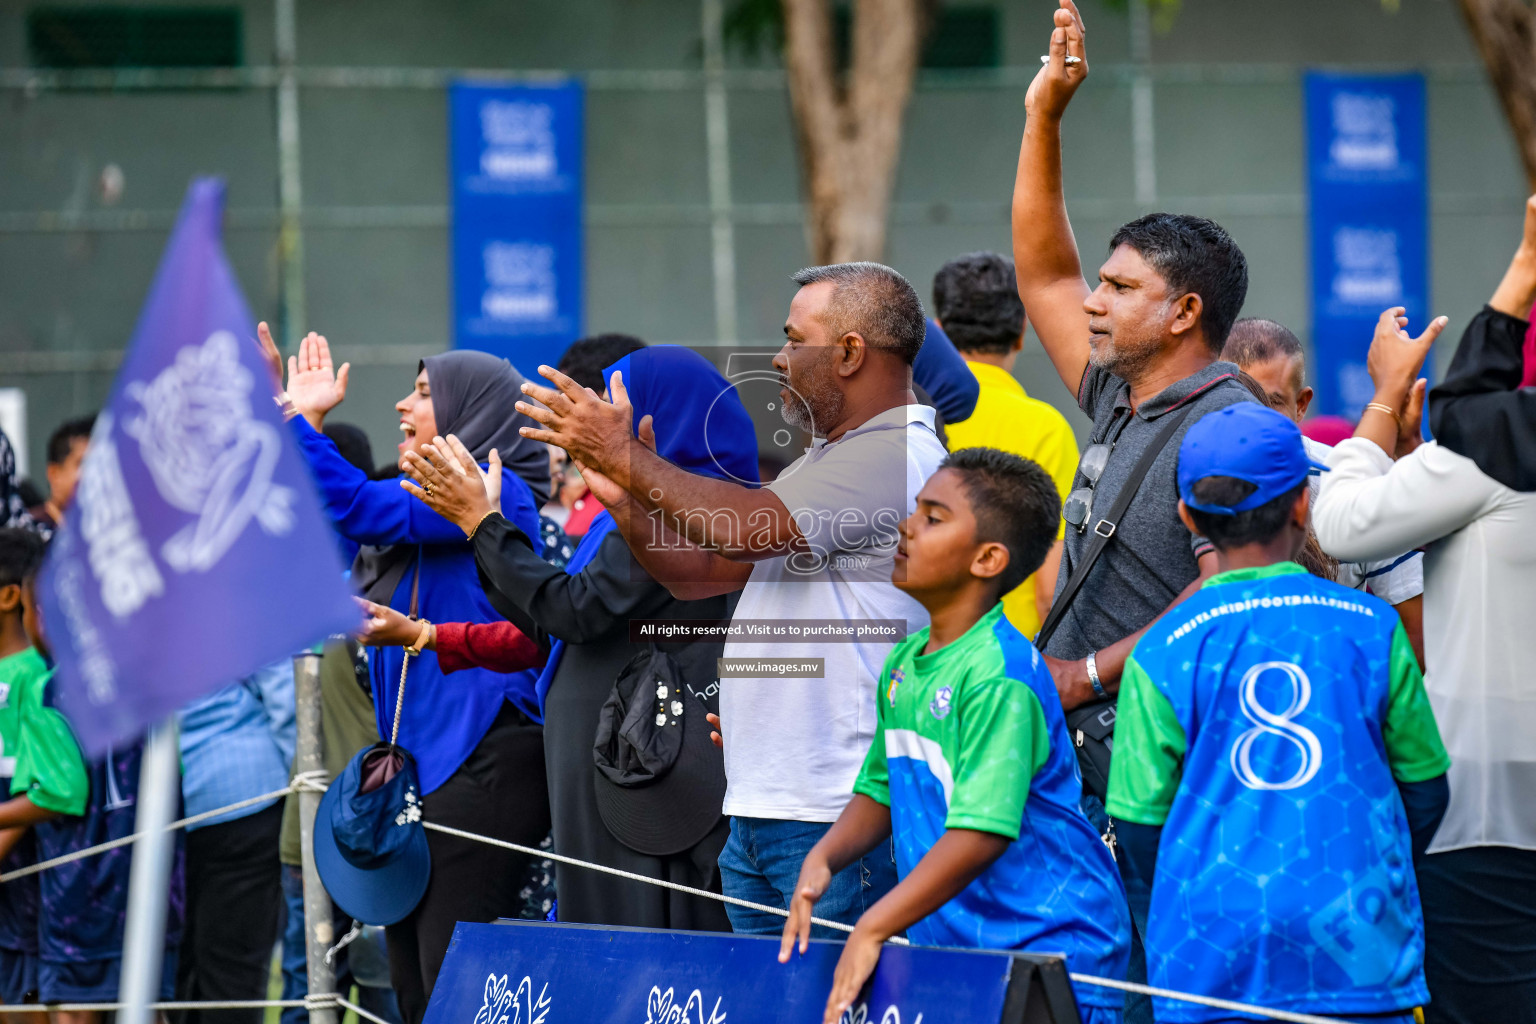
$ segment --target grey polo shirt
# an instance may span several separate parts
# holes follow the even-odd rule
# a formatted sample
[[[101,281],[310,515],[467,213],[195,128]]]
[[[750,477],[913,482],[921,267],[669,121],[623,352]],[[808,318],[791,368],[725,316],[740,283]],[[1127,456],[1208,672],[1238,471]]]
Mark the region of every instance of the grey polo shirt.
[[[1254,398],[1236,379],[1237,365],[1219,361],[1169,386],[1131,412],[1128,383],[1104,370],[1090,365],[1080,386],[1079,405],[1095,422],[1090,444],[1111,441],[1115,444],[1096,488],[1090,525],[1110,510],[1136,463],[1161,430],[1163,416],[1189,406],[1192,410],[1147,473],[1115,533],[1044,649],[1047,654],[1066,659],[1081,659],[1139,630],[1153,620],[1198,574],[1197,558],[1211,547],[1203,538],[1193,537],[1178,517],[1177,458],[1183,435],[1203,414]],[[1080,531],[1068,524],[1056,591],[1058,598],[1093,537],[1089,530]],[[1079,472],[1072,487],[1087,483]]]

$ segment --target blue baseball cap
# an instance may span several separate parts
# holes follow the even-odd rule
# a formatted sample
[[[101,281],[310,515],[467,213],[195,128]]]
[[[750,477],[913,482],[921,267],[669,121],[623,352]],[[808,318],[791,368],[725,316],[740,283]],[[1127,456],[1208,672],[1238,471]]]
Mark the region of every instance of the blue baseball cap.
[[[424,894],[430,875],[430,856],[421,817],[421,805],[414,759],[401,748],[379,743],[358,752],[321,798],[314,823],[313,848],[316,865],[327,892],[342,910],[366,925],[393,925],[412,913]]]
[[[1299,427],[1286,416],[1256,403],[1242,402],[1205,415],[1186,431],[1179,453],[1177,477],[1179,495],[1187,507],[1215,515],[1233,515],[1259,507],[1292,490],[1313,471],[1326,471],[1329,467],[1309,459]],[[1255,490],[1239,503],[1229,506],[1199,503],[1192,493],[1196,482],[1214,476],[1232,477],[1255,485]]]

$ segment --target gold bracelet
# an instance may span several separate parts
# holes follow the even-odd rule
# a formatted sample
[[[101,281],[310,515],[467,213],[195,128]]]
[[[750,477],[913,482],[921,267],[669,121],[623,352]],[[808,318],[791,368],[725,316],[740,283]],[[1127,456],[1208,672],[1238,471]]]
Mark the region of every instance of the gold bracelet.
[[[473,539],[478,530],[485,520],[491,516],[497,514],[497,510],[493,509],[485,513],[470,531],[467,536],[467,539]]]
[[[1367,410],[1374,410],[1388,414],[1401,430],[1402,421],[1398,412],[1391,407],[1383,403],[1377,402],[1370,402],[1363,408]]]
[[[1400,432],[1403,425],[1400,415],[1396,411],[1386,404],[1377,402],[1372,402],[1363,407],[1367,410],[1376,410],[1387,414],[1393,419],[1397,426]]]
[[[414,656],[420,655],[426,644],[432,636],[432,624],[429,620],[421,619],[421,630],[414,644],[408,645],[405,649],[408,654]]]

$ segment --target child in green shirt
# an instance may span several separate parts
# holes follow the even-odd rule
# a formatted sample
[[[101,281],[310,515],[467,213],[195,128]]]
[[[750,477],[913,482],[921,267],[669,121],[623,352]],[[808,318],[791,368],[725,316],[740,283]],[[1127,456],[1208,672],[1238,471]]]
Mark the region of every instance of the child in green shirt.
[[[10,800],[0,805],[0,829],[29,825],[36,840],[36,859],[42,863],[133,834],[142,743],[112,748],[102,757],[86,761],[64,716],[52,706],[50,653],[37,599],[38,572],[35,567],[21,582],[22,624],[49,672],[26,689],[20,706],[18,750]],[[38,1001],[46,1003],[108,1003],[116,1000],[119,990],[132,849],[131,843],[54,866],[38,875],[38,909],[35,920]],[[182,906],[182,855],[179,837],[173,865],[166,922],[166,952],[161,979],[161,999],[172,997]],[[103,1010],[55,1011],[53,1024],[101,1024]]]
[[[45,546],[41,538],[28,529],[0,528],[0,798],[8,794],[17,767],[23,709],[40,692],[49,670],[27,635],[23,622],[22,582],[41,564]],[[32,875],[0,885],[0,1003],[19,1004],[36,998],[38,949],[37,939],[38,879]],[[0,873],[13,871],[35,862],[35,838],[26,825],[0,830]]]
[[[848,1010],[875,967],[884,941],[903,932],[916,944],[1065,953],[1070,971],[1123,979],[1129,954],[1129,912],[1112,856],[1080,809],[1081,781],[1055,685],[1039,653],[1004,617],[1000,597],[1037,569],[1055,536],[1060,500],[1050,477],[1034,463],[994,449],[974,448],[952,453],[917,495],[916,512],[902,523],[892,582],[928,609],[930,625],[894,647],[877,686],[877,731],[848,806],[804,861],[781,944],[781,962],[807,947],[812,909],[834,874],[894,834],[900,883],[861,917],[840,958],[823,1019],[833,1024]],[[1118,990],[1085,987],[1076,990],[1086,1024],[1118,1024],[1123,998]]]

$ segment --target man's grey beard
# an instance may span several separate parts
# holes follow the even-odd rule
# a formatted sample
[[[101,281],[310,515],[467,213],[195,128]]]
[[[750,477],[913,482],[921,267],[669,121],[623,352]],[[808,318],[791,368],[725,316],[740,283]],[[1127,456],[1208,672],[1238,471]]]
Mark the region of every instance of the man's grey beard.
[[[1107,350],[1090,348],[1089,357],[1090,365],[1108,372],[1122,380],[1132,382],[1142,375],[1157,358],[1158,350],[1154,344],[1139,350],[1127,350],[1111,344]]]
[[[815,436],[824,437],[831,428],[842,419],[845,399],[841,391],[830,381],[818,375],[815,388],[802,391],[786,383],[787,397],[781,408],[781,416],[789,425],[806,431]]]

